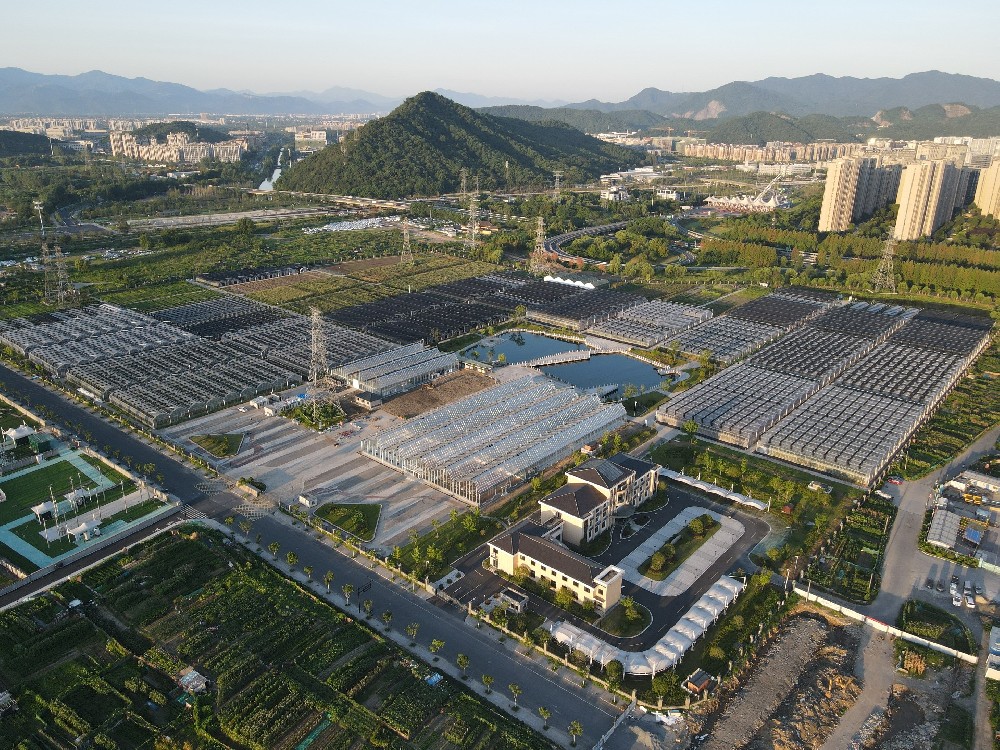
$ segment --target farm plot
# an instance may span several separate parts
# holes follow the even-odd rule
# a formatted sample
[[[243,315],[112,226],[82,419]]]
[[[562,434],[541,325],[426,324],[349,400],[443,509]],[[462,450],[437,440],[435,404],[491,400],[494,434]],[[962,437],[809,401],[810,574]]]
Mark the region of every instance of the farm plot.
[[[244,550],[225,547],[217,533],[186,526],[177,536],[161,536],[83,575],[82,581],[65,584],[56,592],[0,615],[0,637],[13,646],[0,652],[0,676],[23,709],[0,724],[0,746],[72,746],[77,738],[90,745],[102,733],[123,748],[150,747],[155,738],[168,732],[175,743],[204,747],[210,735],[217,743],[261,750],[293,750],[310,737],[314,747],[413,747],[542,750],[552,743],[498,713],[447,678],[432,687],[425,680],[432,670],[408,658],[359,621],[335,611]],[[212,681],[207,696],[185,698],[175,680],[190,665]],[[68,615],[66,603],[71,597],[93,602]],[[195,706],[187,711],[181,699]]]

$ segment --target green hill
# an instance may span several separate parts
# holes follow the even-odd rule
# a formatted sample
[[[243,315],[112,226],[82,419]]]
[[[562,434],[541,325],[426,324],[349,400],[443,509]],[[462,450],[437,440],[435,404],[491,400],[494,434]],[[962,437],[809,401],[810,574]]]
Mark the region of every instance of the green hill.
[[[188,121],[172,121],[174,122],[153,123],[133,131],[133,135],[138,139],[143,139],[156,136],[160,141],[164,141],[167,135],[173,133],[186,133],[192,141],[211,143],[216,143],[229,140],[229,135],[224,132]]]
[[[299,162],[282,174],[277,188],[384,198],[435,195],[459,190],[461,168],[466,168],[471,179],[479,178],[482,189],[510,189],[551,182],[553,170],[563,170],[566,184],[597,177],[600,173],[637,165],[641,158],[637,152],[598,141],[563,123],[531,123],[521,120],[482,114],[429,91],[408,99],[387,116],[368,123],[341,141]]]
[[[46,136],[5,130],[0,130],[0,157],[17,156],[31,154],[50,154],[50,142]]]
[[[565,123],[586,133],[601,133],[605,132],[642,130],[664,123],[664,118],[657,114],[643,110],[635,110],[608,112],[591,109],[557,108],[546,108],[528,105],[505,105],[481,108],[476,111],[493,116],[514,118],[532,122],[556,121]]]

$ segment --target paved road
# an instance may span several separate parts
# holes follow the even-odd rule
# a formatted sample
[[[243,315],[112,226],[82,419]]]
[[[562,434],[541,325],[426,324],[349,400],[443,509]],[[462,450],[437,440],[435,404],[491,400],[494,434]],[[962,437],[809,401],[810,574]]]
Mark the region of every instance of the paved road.
[[[464,612],[437,599],[426,599],[382,578],[371,570],[369,560],[354,561],[299,527],[292,527],[286,517],[268,515],[254,522],[250,535],[253,539],[260,533],[263,547],[275,541],[280,544],[279,559],[292,549],[299,557],[299,567],[313,566],[315,577],[320,578],[329,570],[335,574],[333,589],[336,593],[344,583],[351,583],[357,588],[371,581],[372,588],[359,598],[373,600],[373,611],[379,613],[388,609],[393,613],[393,629],[402,631],[410,621],[420,623],[418,642],[424,645],[436,637],[446,643],[439,656],[453,663],[458,652],[470,656],[470,688],[474,680],[486,672],[495,678],[494,690],[505,693],[507,684],[516,683],[525,691],[518,701],[523,709],[537,715],[537,708],[544,705],[552,711],[552,726],[564,727],[574,720],[581,721],[585,730],[579,745],[589,748],[610,727],[622,708],[612,704],[604,691],[592,687],[581,688],[564,668],[553,674],[545,661],[533,652],[526,656],[514,650],[512,642],[500,643],[490,629],[477,630],[464,622]],[[217,518],[231,510],[223,495],[198,502],[197,508]],[[356,607],[359,597],[355,593],[350,605]]]
[[[196,500],[204,495],[195,486],[205,478],[179,460],[164,454],[132,433],[81,406],[77,403],[0,363],[0,391],[29,408],[33,405],[43,405],[56,414],[59,422],[78,434],[81,428],[92,435],[91,443],[96,448],[102,449],[107,444],[120,451],[123,456],[132,456],[133,465],[152,463],[163,477],[162,487],[185,503]]]

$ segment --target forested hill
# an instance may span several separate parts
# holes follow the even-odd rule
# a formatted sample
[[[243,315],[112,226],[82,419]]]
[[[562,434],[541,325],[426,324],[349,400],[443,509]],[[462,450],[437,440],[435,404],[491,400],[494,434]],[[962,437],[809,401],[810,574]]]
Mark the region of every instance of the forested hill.
[[[642,158],[637,152],[599,141],[561,122],[535,123],[483,114],[429,91],[408,99],[387,116],[371,122],[352,133],[341,143],[332,145],[284,171],[277,188],[382,198],[437,195],[459,190],[461,168],[467,169],[471,186],[478,176],[482,189],[513,189],[551,183],[553,170],[562,170],[567,184],[598,176],[602,173],[636,165]]]
[[[229,139],[229,135],[224,132],[189,121],[180,120],[170,122],[152,123],[132,132],[138,138],[157,137],[161,142],[165,140],[167,135],[173,133],[186,133],[192,142],[218,143]]]
[[[641,130],[659,125],[665,122],[665,117],[643,110],[605,112],[590,109],[558,108],[546,108],[528,105],[504,105],[479,108],[479,112],[493,116],[514,118],[534,122],[556,121],[563,122],[586,133],[598,133]]]
[[[50,145],[49,140],[46,136],[5,130],[0,130],[0,157],[15,156],[30,154],[50,154]]]

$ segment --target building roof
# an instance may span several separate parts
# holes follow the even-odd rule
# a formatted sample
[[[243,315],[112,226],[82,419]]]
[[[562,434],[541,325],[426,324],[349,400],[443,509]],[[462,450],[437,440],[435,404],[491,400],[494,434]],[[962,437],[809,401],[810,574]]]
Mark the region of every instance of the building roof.
[[[598,507],[607,502],[606,498],[589,484],[568,484],[541,499],[539,503],[553,508],[581,519],[585,517]]]
[[[950,548],[954,548],[959,534],[961,517],[957,514],[942,508],[938,508],[933,515],[927,537],[927,543]]]
[[[626,453],[620,453],[608,459],[613,463],[625,469],[632,470],[638,477],[652,471],[656,471],[661,467],[657,464],[634,457]]]
[[[578,478],[583,481],[610,489],[625,479],[631,473],[635,473],[630,469],[626,469],[608,459],[590,459],[578,467],[567,472],[567,476]]]
[[[528,525],[509,531],[491,541],[490,545],[502,550],[511,555],[522,554],[575,580],[593,586],[594,579],[607,568],[575,553],[555,542],[537,535],[542,528],[535,525]]]

